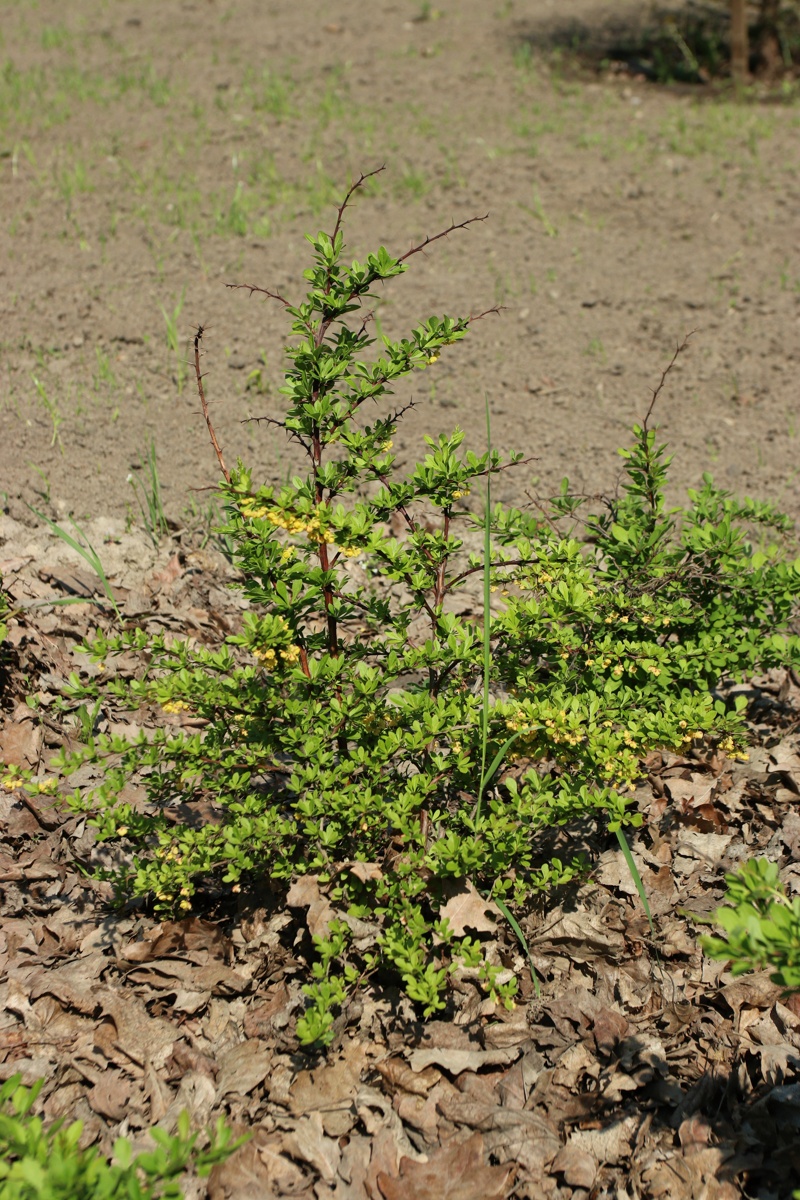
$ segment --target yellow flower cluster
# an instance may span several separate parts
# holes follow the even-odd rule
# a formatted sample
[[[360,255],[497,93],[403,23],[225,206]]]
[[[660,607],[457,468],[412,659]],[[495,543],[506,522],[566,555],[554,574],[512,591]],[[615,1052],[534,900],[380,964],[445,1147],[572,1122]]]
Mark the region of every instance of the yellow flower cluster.
[[[300,647],[293,644],[287,647],[276,649],[272,648],[264,649],[254,649],[253,653],[267,671],[273,671],[280,661],[285,666],[294,666],[300,657]]]
[[[8,775],[1,781],[5,790],[11,792],[24,786],[24,780],[21,778],[14,775]]]
[[[463,489],[458,489],[453,492],[453,499],[458,499],[470,496],[470,488],[465,488]]]
[[[332,544],[335,540],[335,534],[329,529],[324,528],[318,516],[308,518],[282,512],[266,505],[256,505],[252,499],[244,499],[240,506],[242,515],[250,519],[265,519],[277,528],[282,529],[291,534],[305,533],[310,541]]]
[[[545,727],[550,733],[550,739],[553,743],[558,744],[562,742],[574,746],[579,744],[581,740],[581,736],[579,732],[562,728],[554,719],[546,719],[544,723]],[[558,715],[558,722],[564,722],[567,720],[567,714],[565,710],[561,710]]]
[[[727,755],[731,760],[744,762],[749,761],[749,753],[735,750],[735,744],[732,738],[729,737],[720,742],[720,747]]]
[[[164,713],[171,714],[177,714],[189,710],[189,704],[182,700],[171,700],[173,701],[168,701],[161,706]]]

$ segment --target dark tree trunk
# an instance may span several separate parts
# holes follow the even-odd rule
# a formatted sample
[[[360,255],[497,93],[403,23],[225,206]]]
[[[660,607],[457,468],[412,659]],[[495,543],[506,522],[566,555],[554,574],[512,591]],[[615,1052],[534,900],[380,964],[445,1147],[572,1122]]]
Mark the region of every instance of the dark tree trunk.
[[[759,24],[758,57],[759,72],[768,78],[776,78],[782,73],[783,65],[779,32],[779,20],[781,0],[761,0],[761,7]]]

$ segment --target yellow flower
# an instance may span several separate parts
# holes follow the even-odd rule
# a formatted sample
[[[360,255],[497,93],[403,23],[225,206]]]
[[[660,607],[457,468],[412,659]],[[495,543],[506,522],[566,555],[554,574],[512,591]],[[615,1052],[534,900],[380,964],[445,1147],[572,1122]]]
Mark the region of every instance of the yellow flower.
[[[184,711],[188,711],[189,705],[185,701],[179,700],[171,700],[173,701],[168,701],[161,706],[164,713],[171,714],[177,714]]]
[[[192,908],[191,900],[185,899],[180,902],[179,907],[180,909],[186,911]]]

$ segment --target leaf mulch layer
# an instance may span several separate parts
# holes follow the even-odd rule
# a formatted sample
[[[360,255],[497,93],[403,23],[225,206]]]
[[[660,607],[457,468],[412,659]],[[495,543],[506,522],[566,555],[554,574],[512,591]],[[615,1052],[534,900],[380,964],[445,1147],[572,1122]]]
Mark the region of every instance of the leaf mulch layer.
[[[800,689],[792,677],[769,677],[749,685],[753,743],[749,763],[736,763],[705,753],[651,755],[637,798],[645,823],[631,841],[658,932],[653,936],[621,853],[599,834],[589,835],[597,863],[589,882],[523,923],[542,988],[537,998],[528,962],[513,937],[466,888],[449,902],[466,929],[478,928],[492,956],[520,978],[521,1000],[511,1013],[488,1003],[469,971],[454,979],[446,1013],[426,1022],[396,987],[377,983],[354,998],[337,1020],[335,1041],[325,1054],[303,1052],[295,1035],[313,930],[326,920],[327,901],[314,879],[304,879],[284,898],[266,891],[235,910],[222,897],[180,922],[159,922],[142,908],[113,909],[108,886],[84,874],[99,852],[86,819],[55,807],[53,799],[0,790],[0,1078],[46,1079],[38,1105],[45,1118],[83,1119],[83,1140],[110,1150],[120,1134],[144,1149],[154,1123],[172,1131],[183,1108],[200,1128],[221,1115],[251,1139],[205,1181],[187,1179],[187,1196],[227,1200],[275,1196],[346,1200],[638,1197],[787,1197],[800,1178],[800,997],[785,997],[764,972],[735,978],[699,951],[695,915],[709,914],[723,898],[724,873],[754,854],[777,859],[790,892],[800,887]],[[96,670],[78,648],[87,631],[108,620],[96,603],[48,604],[97,594],[97,581],[81,559],[50,534],[26,529],[0,517],[0,569],[14,604],[30,606],[11,622],[5,653],[1,742],[3,761],[43,772],[52,753],[81,737],[79,722],[56,705],[63,683],[73,671],[84,677]],[[183,530],[156,551],[143,535],[100,522],[90,528],[125,621],[214,642],[238,625],[242,607],[227,560],[198,532]],[[104,708],[94,716],[96,729],[118,731],[151,717]],[[90,766],[73,786],[95,783]]]

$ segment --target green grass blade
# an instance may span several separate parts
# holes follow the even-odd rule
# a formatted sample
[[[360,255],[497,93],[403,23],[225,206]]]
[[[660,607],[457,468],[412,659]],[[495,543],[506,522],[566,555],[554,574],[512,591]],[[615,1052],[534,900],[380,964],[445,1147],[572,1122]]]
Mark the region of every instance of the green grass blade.
[[[481,716],[481,777],[477,800],[476,819],[480,816],[483,794],[487,779],[486,766],[486,759],[488,747],[489,689],[491,662],[491,614],[490,609],[491,587],[491,474],[489,469],[486,476],[484,527],[483,598],[484,603],[483,622],[483,681],[482,690],[483,702]],[[485,397],[488,463],[490,469],[491,463],[491,426],[488,393]],[[488,774],[493,774],[496,766]]]
[[[535,990],[536,998],[540,997],[541,991],[538,977],[525,936],[520,926],[503,900],[493,896],[493,900],[511,927],[527,957]]]
[[[79,536],[85,539],[85,545],[73,538],[64,528],[28,504],[29,509],[41,520],[47,524],[59,538],[76,551],[93,569],[99,578],[107,599],[113,608],[117,618],[121,619],[121,614],[112,591],[100,559],[83,530],[71,519],[71,523]]]
[[[656,937],[656,928],[652,916],[645,888],[626,838],[621,828],[616,830],[616,835],[625,860],[643,905],[653,936]]]

